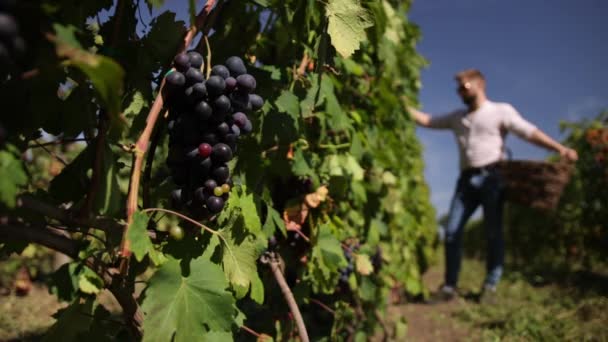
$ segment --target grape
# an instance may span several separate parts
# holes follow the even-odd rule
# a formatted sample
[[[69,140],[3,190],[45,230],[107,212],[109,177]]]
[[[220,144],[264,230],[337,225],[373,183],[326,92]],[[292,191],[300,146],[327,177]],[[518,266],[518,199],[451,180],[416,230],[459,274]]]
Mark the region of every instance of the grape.
[[[208,196],[206,195],[204,187],[198,187],[194,192],[194,200],[199,204],[203,204],[205,203]]]
[[[215,168],[214,168],[211,173],[214,180],[221,184],[225,183],[228,180],[229,176],[229,171],[228,167],[224,166],[220,166]]]
[[[232,115],[232,119],[233,118],[235,124],[240,128],[243,128],[248,120],[247,116],[243,113],[241,112],[237,112]]]
[[[224,205],[224,201],[222,198],[215,196],[209,196],[206,201],[206,205],[209,211],[213,213],[217,213],[221,211],[223,209]]]
[[[237,82],[237,86],[239,90],[243,92],[250,93],[254,91],[256,87],[256,81],[254,77],[252,75],[248,74],[244,74],[240,75],[236,78]]]
[[[229,125],[225,122],[223,122],[217,126],[216,129],[217,134],[222,137],[226,136],[226,134],[230,133],[231,129]]]
[[[249,101],[251,104],[253,112],[254,111],[256,111],[263,107],[264,103],[264,101],[262,97],[256,94],[249,94]]]
[[[185,93],[188,98],[194,102],[201,100],[207,95],[207,91],[205,86],[204,83],[196,83],[190,87],[186,89]]]
[[[210,172],[213,165],[212,161],[210,157],[208,157],[199,162],[197,166],[197,171],[200,175],[204,177],[208,176],[209,172]]]
[[[223,184],[221,187],[223,193],[229,193],[231,189],[230,185],[226,184]]]
[[[199,130],[197,122],[193,116],[189,115],[184,118],[183,123],[183,134],[182,138],[184,143],[187,145],[198,145],[200,139],[199,136]]]
[[[199,155],[199,151],[198,147],[194,147],[196,148],[189,149],[187,153],[186,152],[186,157],[188,160],[192,160],[196,159]]]
[[[201,143],[198,148],[198,152],[201,157],[206,158],[211,155],[212,150],[212,146],[210,144],[206,143]]]
[[[203,142],[207,143],[213,146],[219,142],[217,135],[213,133],[204,133],[201,137]]]
[[[229,71],[232,76],[237,77],[240,75],[248,73],[247,72],[247,70],[242,59],[240,57],[236,56],[231,56],[233,57],[229,57],[226,61],[225,64]]]
[[[194,110],[194,114],[198,116],[201,121],[205,121],[209,119],[212,116],[213,112],[211,107],[208,103],[204,101],[199,101],[201,102],[196,103],[193,110]]]
[[[204,81],[204,77],[200,70],[193,67],[191,67],[186,71],[185,75],[186,79],[186,84],[191,85],[202,82]]]
[[[218,197],[222,196],[223,192],[224,193],[221,187],[217,186],[219,187],[215,187],[213,191],[213,194]]]
[[[236,147],[237,149],[236,143],[238,139],[238,136],[234,134],[227,134],[222,141],[230,147],[233,153],[236,153]]]
[[[268,244],[271,248],[276,246],[278,241],[277,240],[275,236],[273,234],[268,240]]]
[[[195,51],[189,51],[187,54],[189,58],[189,60],[191,67],[198,69],[200,69],[203,63],[203,56],[199,53]]]
[[[173,91],[180,88],[184,86],[186,82],[186,78],[185,77],[181,72],[175,71],[167,75],[165,79],[166,79],[166,83],[169,88],[169,90]]]
[[[169,231],[169,234],[173,239],[178,241],[183,239],[184,235],[184,233],[183,229],[179,226],[175,225],[176,226],[172,226]]]
[[[209,179],[204,182],[204,191],[209,194],[211,194],[213,193],[215,188],[218,187],[218,183],[214,180],[213,179]]]
[[[240,136],[240,129],[236,124],[232,124],[234,125],[231,125],[230,129],[232,133],[236,137]]]
[[[183,163],[186,159],[186,155],[185,155],[183,146],[179,145],[174,145],[169,148],[169,150],[167,160],[167,164],[170,166]]]
[[[171,178],[172,177],[174,183],[179,186],[185,185],[188,179],[188,169],[181,167],[174,167],[172,170]]]
[[[205,83],[207,90],[208,94],[213,96],[217,96],[223,93],[226,86],[226,84],[223,78],[219,76],[215,75],[213,75],[208,78]]]
[[[230,73],[228,69],[223,65],[219,64],[221,65],[216,65],[212,67],[211,74],[212,75],[214,75],[222,77],[224,79],[228,79],[226,78],[230,77]]]
[[[219,143],[215,145],[214,144],[212,151],[211,157],[214,162],[218,161],[216,162],[222,163],[227,162],[232,159],[232,151],[229,146],[223,143]],[[226,180],[222,181],[217,180],[221,183],[222,183]]]
[[[5,39],[11,39],[19,34],[18,25],[13,16],[4,13],[0,13],[0,38]]]
[[[186,53],[181,53],[174,57],[174,65],[177,70],[181,72],[185,72],[191,67],[190,58]]]
[[[246,111],[250,111],[252,108],[250,101],[249,103],[249,98],[248,94],[239,92],[235,92],[230,95],[230,98],[232,106],[236,111],[244,112]]]
[[[182,189],[176,189],[171,192],[171,205],[176,208],[179,208],[183,202],[182,201]]]
[[[224,89],[228,92],[229,92],[233,91],[236,88],[237,84],[237,83],[236,79],[232,77],[229,77],[225,79],[226,88]]]
[[[252,124],[250,120],[247,120],[244,126],[242,127],[242,131],[247,134],[251,132],[253,127],[252,128]]]
[[[214,111],[221,115],[226,115],[224,114],[230,113],[229,112],[231,108],[231,102],[230,100],[227,96],[223,95],[218,96],[213,103],[213,107]]]

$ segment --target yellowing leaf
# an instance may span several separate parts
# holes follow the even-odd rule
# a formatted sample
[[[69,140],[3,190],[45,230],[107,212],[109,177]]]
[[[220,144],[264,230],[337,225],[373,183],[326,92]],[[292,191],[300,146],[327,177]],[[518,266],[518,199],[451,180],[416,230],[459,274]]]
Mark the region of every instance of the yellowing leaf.
[[[355,266],[358,273],[365,276],[370,275],[373,271],[373,266],[368,255],[364,254],[356,254],[355,257]]]
[[[328,32],[331,38],[332,45],[334,46],[339,54],[346,58],[352,55],[353,52],[359,48],[361,42],[366,40],[366,36],[365,29],[373,25],[372,24],[369,13],[360,5],[358,0],[329,0],[326,6],[326,15],[328,19]]]

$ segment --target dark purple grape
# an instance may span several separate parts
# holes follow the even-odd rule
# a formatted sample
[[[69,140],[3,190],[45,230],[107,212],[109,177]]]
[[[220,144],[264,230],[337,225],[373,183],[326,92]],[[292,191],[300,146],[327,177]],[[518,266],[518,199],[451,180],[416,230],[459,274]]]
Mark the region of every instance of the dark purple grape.
[[[221,65],[216,65],[212,67],[211,74],[212,75],[214,75],[222,77],[224,79],[228,79],[226,78],[230,77],[230,73],[228,69],[223,65],[219,64]]]
[[[186,80],[185,76],[181,73],[177,71],[174,71],[165,77],[167,87],[170,92],[173,92],[178,89],[184,86],[186,82]]]
[[[262,97],[256,94],[249,94],[249,101],[251,104],[253,112],[254,111],[256,111],[263,107],[264,103],[264,101]]]
[[[199,204],[203,204],[205,203],[208,196],[205,192],[205,188],[203,187],[198,187],[194,192],[194,200]]]
[[[207,177],[209,174],[211,170],[213,165],[212,161],[210,157],[207,157],[200,161],[196,167],[196,172],[199,177]]]
[[[252,93],[255,90],[256,86],[256,81],[254,77],[252,75],[248,74],[244,74],[240,75],[236,78],[239,91],[248,93]]]
[[[249,101],[249,95],[245,93],[237,92],[235,92],[231,94],[230,95],[231,104],[235,111],[246,112],[250,111],[252,108],[251,104]]]
[[[211,174],[214,180],[215,180],[220,184],[226,183],[229,177],[229,170],[227,166],[221,166],[214,168],[211,172]]]
[[[19,32],[17,23],[13,16],[9,15],[5,13],[0,13],[0,38],[5,39],[11,39],[16,36],[17,36]]]
[[[223,209],[224,205],[224,200],[220,197],[213,196],[209,196],[206,201],[206,205],[208,210],[212,213],[218,213]]]
[[[225,89],[226,93],[231,92],[236,88],[237,84],[237,83],[236,79],[232,77],[229,77],[225,79],[226,88]]]
[[[225,122],[221,122],[216,128],[216,130],[217,134],[221,137],[223,137],[227,134],[230,133],[231,129],[229,125]]]
[[[198,147],[194,147],[192,148],[188,148],[186,154],[186,158],[189,160],[194,160],[199,157],[199,151]]]
[[[185,53],[181,53],[174,57],[174,65],[177,70],[181,72],[185,72],[189,69],[191,65],[189,56]]]
[[[189,85],[193,85],[197,83],[200,83],[204,81],[204,76],[199,69],[193,68],[195,67],[191,67],[186,71],[185,75],[186,79],[186,84]]]
[[[194,113],[201,121],[205,121],[209,119],[212,115],[213,111],[211,107],[208,103],[204,101],[200,101],[193,106]]]
[[[240,128],[242,129],[245,125],[248,120],[248,119],[247,115],[241,112],[237,112],[232,115],[232,119],[233,118],[235,124]]]
[[[231,134],[235,135],[236,137],[240,136],[240,129],[237,124],[233,124],[232,126],[231,124],[230,130]]]
[[[223,95],[218,96],[213,102],[213,106],[214,114],[217,114],[224,115],[230,112],[231,106],[231,102],[230,100],[227,96]]]
[[[189,60],[191,67],[198,69],[200,69],[202,65],[204,60],[202,55],[199,53],[195,51],[189,51],[187,54],[189,58]]]
[[[182,138],[183,142],[187,145],[194,145],[198,146],[200,142],[199,132],[198,121],[193,115],[187,115],[182,122],[183,124]]]
[[[212,151],[211,157],[213,162],[222,163],[229,162],[232,158],[232,152],[231,148],[227,145],[223,143],[219,143],[215,145],[214,144]],[[223,184],[225,180],[223,181],[217,180],[222,184]]]
[[[213,189],[217,188],[217,182],[212,179],[208,179],[204,182],[206,183],[202,186],[205,188],[205,192],[208,194],[212,194],[213,193]]]
[[[183,205],[182,190],[183,189],[176,189],[172,191],[170,196],[171,200],[171,206],[175,208],[179,208]]]
[[[230,133],[232,134],[228,134],[223,138],[223,142],[229,146],[232,149],[233,153],[236,153],[237,149],[237,143],[238,137],[236,134]]]
[[[252,124],[250,120],[247,120],[245,125],[242,128],[242,132],[246,134],[250,133],[252,130]]]
[[[201,134],[201,140],[204,142],[209,144],[213,146],[213,145],[217,144],[219,140],[216,134],[214,133],[208,132]]]
[[[193,102],[193,103],[203,99],[207,94],[206,88],[204,84],[205,83],[196,83],[189,87],[185,90],[185,94],[188,98],[189,100]]]
[[[238,77],[239,75],[246,74],[247,70],[243,61],[240,57],[236,56],[233,56],[228,58],[224,64],[228,69],[233,77]]]
[[[224,91],[226,84],[223,78],[219,76],[215,75],[213,75],[208,78],[205,83],[207,90],[208,94],[211,96],[217,96],[221,95]]]

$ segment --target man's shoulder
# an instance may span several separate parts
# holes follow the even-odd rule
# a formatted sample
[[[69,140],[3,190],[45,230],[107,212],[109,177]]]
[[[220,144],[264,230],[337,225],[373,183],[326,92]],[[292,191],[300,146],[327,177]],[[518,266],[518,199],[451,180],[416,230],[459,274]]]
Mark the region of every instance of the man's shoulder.
[[[490,110],[498,114],[505,115],[510,115],[517,112],[513,105],[507,102],[500,102],[488,101],[489,107]]]

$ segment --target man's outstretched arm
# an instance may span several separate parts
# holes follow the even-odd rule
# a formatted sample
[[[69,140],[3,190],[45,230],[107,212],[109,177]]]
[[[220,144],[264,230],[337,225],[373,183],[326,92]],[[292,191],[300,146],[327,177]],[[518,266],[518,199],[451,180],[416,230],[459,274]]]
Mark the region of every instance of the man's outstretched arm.
[[[408,107],[409,112],[410,112],[412,117],[417,124],[425,127],[429,127],[431,120],[431,116],[416,109],[411,107]]]
[[[578,154],[576,150],[567,147],[561,144],[550,137],[539,129],[535,129],[532,133],[528,138],[529,141],[535,144],[557,152],[563,157],[564,157],[571,161],[575,161],[578,160]]]

